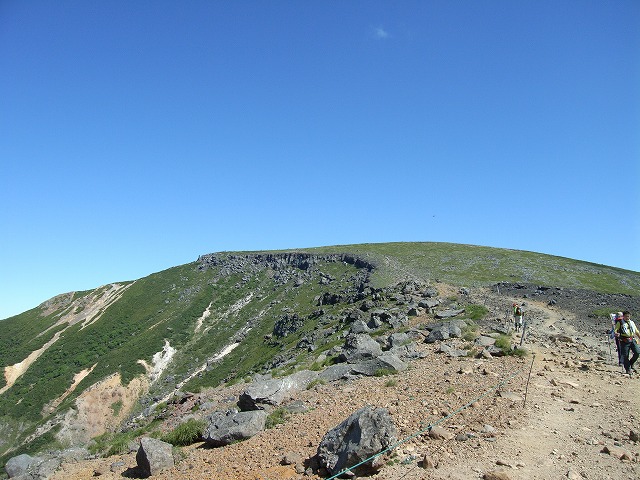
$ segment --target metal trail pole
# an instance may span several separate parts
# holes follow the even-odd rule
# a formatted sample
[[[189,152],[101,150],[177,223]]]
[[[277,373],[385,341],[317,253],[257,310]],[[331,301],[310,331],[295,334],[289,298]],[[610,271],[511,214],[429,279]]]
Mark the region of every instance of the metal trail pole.
[[[528,390],[529,383],[531,376],[533,365],[535,358],[535,353],[533,353],[533,356],[530,368],[526,386],[524,400],[523,404],[523,408],[525,407],[527,398]]]

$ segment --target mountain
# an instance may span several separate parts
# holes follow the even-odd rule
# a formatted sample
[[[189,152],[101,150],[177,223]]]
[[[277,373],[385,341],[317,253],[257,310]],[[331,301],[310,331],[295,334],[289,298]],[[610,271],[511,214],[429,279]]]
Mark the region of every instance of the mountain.
[[[85,444],[106,432],[142,426],[152,411],[178,391],[196,392],[207,387],[243,382],[259,375],[282,376],[302,368],[319,369],[318,357],[326,364],[334,360],[351,326],[367,311],[379,312],[378,334],[403,328],[407,317],[429,309],[413,292],[431,292],[443,303],[465,307],[454,294],[442,298],[441,285],[470,288],[527,285],[577,290],[611,296],[607,307],[618,299],[640,297],[640,273],[616,268],[531,252],[442,243],[389,243],[327,247],[289,251],[249,252],[226,252],[202,255],[194,262],[168,269],[134,281],[115,282],[92,290],[59,295],[31,310],[1,322],[0,363],[5,375],[0,380],[0,463],[21,453]],[[594,301],[591,315],[605,315]]]

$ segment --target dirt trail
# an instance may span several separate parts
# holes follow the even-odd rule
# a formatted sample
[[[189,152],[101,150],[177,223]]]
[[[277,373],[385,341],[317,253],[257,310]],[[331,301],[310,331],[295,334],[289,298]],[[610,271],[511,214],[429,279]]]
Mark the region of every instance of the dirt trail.
[[[607,344],[596,333],[575,331],[570,313],[531,300],[527,305],[529,326],[525,346],[534,354],[522,359],[511,357],[489,359],[451,358],[436,352],[438,345],[419,344],[427,357],[413,362],[410,369],[391,378],[361,378],[342,384],[319,385],[296,396],[308,409],[305,413],[293,414],[287,422],[243,442],[217,449],[208,449],[199,444],[183,449],[176,467],[152,477],[164,480],[214,478],[218,480],[314,480],[327,477],[304,472],[323,435],[358,408],[368,404],[388,408],[399,430],[399,439],[410,436],[489,390],[513,371],[522,370],[514,379],[442,424],[452,435],[450,440],[431,440],[427,434],[419,435],[396,448],[379,474],[372,476],[371,480],[481,479],[490,472],[501,471],[504,479],[518,480],[577,479],[640,479],[640,446],[629,438],[631,431],[640,432],[640,379],[622,375],[618,367],[610,364]],[[125,455],[66,465],[52,478],[59,480],[87,479],[99,473],[101,479],[121,479],[134,473],[135,451]],[[223,405],[244,387],[236,384],[235,390],[214,391],[210,399]],[[283,466],[284,456],[298,461]],[[495,300],[498,307],[509,299],[502,297]],[[527,391],[528,371],[532,369]]]

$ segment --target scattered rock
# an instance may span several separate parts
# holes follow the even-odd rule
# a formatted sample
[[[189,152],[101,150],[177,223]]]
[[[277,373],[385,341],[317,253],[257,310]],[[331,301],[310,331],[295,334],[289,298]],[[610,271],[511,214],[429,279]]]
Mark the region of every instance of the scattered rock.
[[[143,476],[150,476],[155,475],[163,470],[174,467],[174,460],[172,450],[172,445],[157,439],[149,437],[144,437],[140,439],[140,447],[136,455],[136,462]]]
[[[510,476],[505,471],[501,470],[493,470],[495,471],[490,471],[485,473],[482,478],[485,480],[512,480]]]
[[[621,460],[626,460],[631,461],[634,455],[629,451],[621,447],[617,446],[612,446],[606,445],[601,451],[601,453],[605,453],[615,457]]]
[[[429,431],[429,437],[436,440],[449,440],[453,438],[453,434],[448,431],[442,427],[438,426],[433,426]]]
[[[422,468],[427,469],[432,469],[437,468],[437,463],[429,454],[425,455],[421,463]]]
[[[334,475],[346,468],[353,466],[384,450],[396,442],[397,430],[386,408],[374,408],[367,406],[355,412],[337,426],[325,434],[317,450],[317,456],[321,465],[325,467],[330,474]],[[376,461],[370,461],[358,467],[353,472],[359,475],[378,470],[383,464]]]
[[[203,437],[204,441],[211,446],[218,447],[228,445],[236,441],[244,440],[253,436],[264,429],[266,420],[267,414],[264,410],[257,410],[245,412],[239,412],[232,410],[225,412],[214,412],[209,418],[209,424],[205,430]]]

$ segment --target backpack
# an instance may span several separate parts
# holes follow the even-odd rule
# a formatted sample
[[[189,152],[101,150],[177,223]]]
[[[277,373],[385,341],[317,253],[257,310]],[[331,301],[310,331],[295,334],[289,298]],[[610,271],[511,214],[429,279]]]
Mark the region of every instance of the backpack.
[[[522,315],[522,311],[520,307],[516,307],[514,311],[515,316],[520,316]]]

